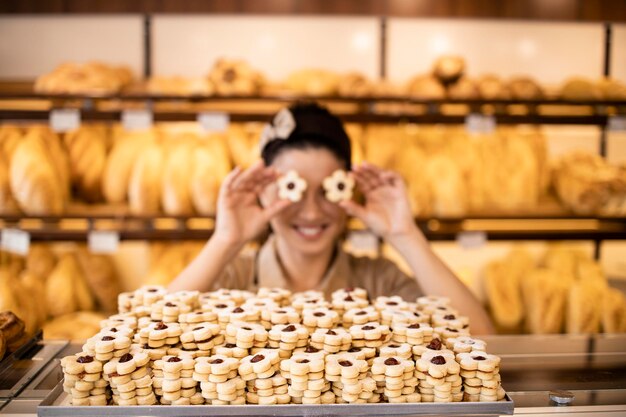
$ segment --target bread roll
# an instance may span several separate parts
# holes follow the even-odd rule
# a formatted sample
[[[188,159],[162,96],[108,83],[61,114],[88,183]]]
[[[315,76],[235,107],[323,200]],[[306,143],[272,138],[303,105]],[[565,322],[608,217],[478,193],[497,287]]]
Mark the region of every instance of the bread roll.
[[[100,331],[100,322],[106,318],[104,314],[93,312],[76,312],[54,318],[47,322],[43,327],[44,339],[63,339],[77,341],[83,341],[87,339]]]
[[[357,72],[351,72],[340,77],[338,85],[338,92],[340,96],[353,97],[363,97],[371,95],[373,88],[371,82],[364,75]]]
[[[444,86],[434,77],[427,75],[419,75],[410,80],[407,86],[407,94],[413,98],[421,100],[441,100],[446,98],[446,92]]]
[[[199,146],[194,150],[193,159],[193,164],[194,170],[192,174],[189,187],[194,208],[199,214],[209,216],[214,215],[216,207],[219,190],[220,185],[225,175],[223,171],[221,171],[219,157],[214,154],[208,146]]]
[[[465,215],[468,209],[468,205],[467,190],[461,170],[452,157],[443,152],[427,157],[425,173],[430,189],[432,214],[438,217],[459,217]]]
[[[8,163],[4,159],[4,157],[0,155],[0,214],[14,214],[19,213],[19,207],[13,196],[11,189],[9,171],[9,167]]]
[[[25,295],[23,302],[30,305],[32,315],[30,320],[26,322],[27,327],[26,331],[30,334],[32,334],[43,325],[47,317],[46,295],[45,280],[46,279],[28,271],[23,271],[20,276],[21,286]]]
[[[40,125],[30,126],[23,139],[25,141],[32,139],[36,139],[41,144],[42,148],[50,163],[52,164],[60,186],[64,194],[64,199],[69,201],[70,193],[70,180],[69,161],[67,153],[64,148],[60,137],[47,126]]]
[[[89,202],[97,202],[102,200],[102,178],[106,163],[107,130],[105,126],[90,125],[82,125],[77,129],[64,135],[64,143],[69,154],[70,166],[71,180],[77,191],[79,196]]]
[[[626,84],[625,84],[618,80],[609,78],[602,78],[597,84],[605,100],[626,100]]]
[[[183,143],[173,149],[169,154],[165,163],[162,184],[162,205],[165,213],[171,215],[189,215],[193,214],[193,208],[190,183],[193,176],[195,160],[194,156],[195,146],[190,144]]]
[[[571,78],[564,83],[561,89],[561,97],[566,100],[577,101],[587,101],[600,100],[603,98],[601,89],[590,80],[579,77]]]
[[[194,95],[211,95],[215,91],[212,83],[207,79],[193,79],[175,76],[173,77],[162,77],[158,76],[149,78],[147,85],[147,90],[150,94],[179,96]]]
[[[144,281],[144,285],[167,285],[179,274],[180,274],[187,265],[189,261],[187,251],[185,247],[181,245],[167,245],[164,251],[160,252],[158,258],[151,257],[152,259],[151,266],[148,274]]]
[[[510,99],[510,93],[508,89],[502,80],[496,75],[489,74],[481,77],[477,80],[477,84],[478,92],[481,97],[486,100],[493,100]]]
[[[442,84],[454,82],[460,78],[464,74],[465,68],[465,61],[462,57],[453,55],[440,56],[434,63],[433,68],[433,74]]]
[[[522,291],[526,312],[527,310],[526,324],[527,330],[535,334],[542,334],[559,333],[563,330],[564,320],[564,313],[569,289],[567,283],[563,282],[558,274],[551,270],[543,268],[538,268],[529,273],[522,281]]]
[[[8,124],[0,125],[0,155],[9,163],[15,149],[21,140],[23,136],[22,129],[17,126]]]
[[[23,141],[17,148],[11,161],[10,172],[11,192],[22,210],[29,215],[59,215],[64,211],[66,194],[64,190],[64,186],[40,141],[31,138]]]
[[[519,100],[539,100],[544,97],[544,93],[541,87],[532,79],[528,77],[517,77],[510,80],[508,84],[508,88],[513,98]]]
[[[251,67],[247,62],[240,60],[232,60],[221,58],[216,61],[209,74],[208,79],[215,88],[216,93],[220,95],[254,95],[260,93],[264,84],[264,80],[262,74]]]
[[[102,179],[102,191],[107,202],[112,203],[121,203],[125,201],[127,196],[130,177],[137,158],[149,144],[156,141],[156,131],[152,130],[143,132],[121,132],[120,135],[114,138],[114,144],[107,160]]]
[[[94,303],[75,256],[70,253],[63,255],[46,281],[46,296],[48,311],[48,315],[54,317],[71,313],[78,310],[90,310],[94,308]]]
[[[57,262],[56,257],[48,245],[44,244],[31,244],[29,248],[29,252],[26,258],[26,265],[25,267],[27,272],[34,274],[44,281],[46,280],[54,268]]]
[[[128,192],[128,198],[130,210],[133,214],[140,215],[151,215],[159,213],[161,200],[162,180],[165,156],[162,148],[159,144],[153,143],[145,148],[137,158],[133,167],[129,181]]]
[[[466,77],[461,77],[459,80],[449,86],[447,92],[449,98],[459,100],[468,100],[475,99],[479,98],[479,92],[474,82]]]
[[[597,302],[603,299],[607,284],[592,280],[581,280],[570,285],[567,306],[566,331],[571,334],[577,334],[598,333],[600,330],[602,311],[602,306]]]
[[[304,69],[293,72],[289,75],[285,84],[288,89],[296,93],[312,96],[328,96],[337,94],[339,83],[339,77],[336,73],[322,69]]]

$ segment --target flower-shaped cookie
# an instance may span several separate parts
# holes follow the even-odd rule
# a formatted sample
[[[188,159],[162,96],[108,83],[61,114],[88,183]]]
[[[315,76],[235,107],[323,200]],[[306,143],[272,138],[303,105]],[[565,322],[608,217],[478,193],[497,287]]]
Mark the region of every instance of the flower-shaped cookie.
[[[486,342],[480,339],[473,338],[468,336],[459,336],[459,337],[447,339],[445,345],[456,353],[466,353],[474,351],[486,351]]]
[[[197,358],[195,362],[194,375],[194,379],[199,382],[208,381],[208,375],[227,375],[233,371],[237,370],[239,365],[239,361],[238,359],[221,355],[212,355],[214,356]]]
[[[325,368],[326,376],[329,381],[338,381],[342,379],[346,379],[353,380],[359,377],[359,375],[368,371],[369,367],[368,363],[364,360],[357,359],[353,356],[345,353],[335,354],[327,355],[325,359]]]
[[[192,311],[192,307],[180,301],[163,299],[153,304],[152,303],[150,316],[152,320],[159,320],[165,322],[178,322],[178,318],[180,314],[188,313]]]
[[[433,378],[437,379],[444,378],[449,375],[453,374],[457,374],[461,371],[458,363],[447,355],[436,355],[434,356],[424,356],[416,362],[416,367],[419,371],[427,374]]]
[[[334,327],[338,323],[339,319],[338,313],[335,311],[322,308],[316,309],[307,309],[303,310],[302,316],[304,325],[311,328],[324,328],[329,329]]]
[[[397,357],[403,359],[412,359],[412,345],[405,343],[398,343],[392,342],[379,347],[379,357]]]
[[[190,308],[194,309],[198,306],[199,302],[199,297],[200,293],[197,291],[182,290],[172,293],[170,293],[164,296],[164,300],[169,301],[173,301],[185,304],[189,306]]]
[[[255,297],[246,300],[241,307],[255,309],[261,312],[265,310],[278,308],[279,304],[273,299],[269,297]]]
[[[184,313],[180,315],[178,320],[182,328],[186,331],[188,326],[194,326],[198,324],[205,323],[210,323],[217,324],[217,313],[210,311],[195,311],[188,313]]]
[[[427,345],[419,345],[413,346],[413,353],[415,357],[421,357],[425,352],[430,351],[437,351],[446,350],[444,344],[441,339],[437,338],[433,338]]]
[[[219,325],[211,323],[203,323],[190,326],[180,336],[180,340],[184,349],[195,349],[208,350],[214,347],[218,342],[222,342],[223,338],[220,334],[221,328]],[[219,338],[221,340],[215,340]]]
[[[255,322],[259,321],[260,316],[260,312],[258,309],[247,307],[240,306],[228,309],[223,309],[218,312],[218,321],[224,328],[228,323],[241,322]]]
[[[343,297],[333,296],[332,303],[333,309],[339,312],[350,310],[356,308],[364,308],[369,306],[369,301],[366,299],[360,297],[356,297],[350,294],[348,294]]]
[[[354,185],[354,179],[343,170],[337,170],[323,180],[323,187],[325,191],[325,196],[328,201],[335,203],[352,199]]]
[[[226,341],[230,343],[235,343],[239,348],[265,347],[268,340],[268,333],[262,325],[256,323],[244,322],[231,322],[226,327]]]
[[[279,304],[284,305],[288,304],[291,297],[291,291],[283,288],[274,288],[260,287],[257,292],[257,296],[261,298],[271,298]]]
[[[132,329],[137,329],[137,317],[132,313],[121,313],[119,314],[113,315],[105,319],[100,322],[100,326],[101,328],[121,326],[125,326]]]
[[[389,341],[391,334],[388,326],[379,324],[378,322],[372,322],[362,325],[354,325],[349,328],[353,339],[353,346],[357,346],[378,347]],[[357,343],[357,341],[362,341],[362,343]]]
[[[401,310],[407,310],[408,306],[406,302],[399,296],[392,296],[388,297],[384,296],[380,296],[375,299],[374,305],[376,309],[381,311],[386,309]]]
[[[273,326],[269,332],[269,338],[271,342],[280,343],[294,344],[293,348],[303,346],[295,346],[300,341],[304,341],[305,346],[309,336],[309,330],[303,325],[296,323],[292,323],[290,324],[278,324]],[[271,346],[275,348],[279,346]]]
[[[78,354],[65,357],[61,359],[61,363],[64,373],[72,375],[79,375],[83,373],[88,374],[98,374],[103,371],[103,366],[102,362],[98,361],[91,355],[84,353],[78,353]]]
[[[277,350],[267,349],[263,349],[253,355],[250,355],[242,359],[239,366],[238,371],[241,377],[246,381],[258,378],[266,378],[271,377],[277,368],[280,358]]]
[[[221,356],[232,357],[237,359],[241,359],[249,355],[249,349],[240,348],[234,343],[226,343],[219,346],[214,347],[214,353]]]
[[[308,295],[304,296],[294,296],[291,304],[293,308],[300,312],[306,309],[311,309],[324,308],[328,309],[331,306],[329,302],[325,300],[324,296],[314,295]]]
[[[497,356],[478,351],[467,353],[460,353],[456,355],[456,357],[462,369],[471,371],[476,370],[487,373],[496,371],[500,363],[500,358]]]
[[[468,317],[449,313],[436,313],[432,315],[431,319],[433,327],[447,327],[457,329],[462,329],[468,327],[469,323]]]
[[[295,308],[289,307],[275,307],[275,308],[263,310],[261,312],[261,320],[268,323],[272,325],[283,324],[291,324],[300,323],[300,315]]]
[[[314,357],[304,354],[294,354],[290,359],[284,360],[280,363],[281,371],[285,372],[290,376],[301,376],[323,372],[325,367],[325,362],[323,358],[319,357]]]
[[[360,308],[353,308],[346,311],[343,316],[343,320],[344,326],[348,326],[368,323],[369,322],[377,322],[380,318],[380,314],[375,308],[371,306]]]
[[[307,184],[305,180],[299,176],[295,170],[291,170],[277,180],[278,190],[278,195],[280,199],[285,199],[294,202],[301,201],[303,192],[307,189]]]
[[[202,305],[205,302],[210,299],[224,301],[233,301],[237,305],[241,305],[246,299],[251,298],[255,296],[255,294],[249,291],[232,289],[220,289],[210,292],[202,293],[200,296],[200,301]]]
[[[169,345],[174,345],[179,342],[179,338],[182,333],[179,323],[171,323],[155,322],[139,330],[140,337],[148,339],[148,343],[150,347],[160,347],[166,344]]]
[[[388,377],[403,377],[406,372],[413,373],[414,368],[414,364],[412,360],[408,360],[397,356],[391,356],[374,358],[371,368],[372,375],[382,375]]]
[[[150,360],[149,356],[144,352],[134,351],[134,352],[126,354],[121,357],[113,359],[105,364],[103,369],[105,374],[110,377],[114,376],[116,374],[120,376],[131,374],[138,368],[145,366]]]
[[[349,349],[351,345],[352,339],[351,333],[342,328],[327,329],[323,328],[318,328],[315,332],[311,334],[311,338],[310,345],[316,348],[325,350],[330,353],[336,353],[340,351],[344,351]]]
[[[428,324],[416,322],[410,324],[396,323],[393,327],[393,334],[392,339],[396,342],[403,343],[407,343],[414,346],[422,344],[426,339],[432,339],[433,329]]]
[[[397,325],[406,325],[414,323],[423,323],[428,324],[430,321],[430,316],[421,312],[406,310],[389,309],[385,309],[380,311],[381,319],[381,323],[386,324],[393,328]]]
[[[367,300],[368,299],[367,290],[357,287],[347,287],[334,291],[331,296],[333,300],[337,298],[342,299],[350,295],[352,298],[359,298]]]
[[[438,334],[444,341],[450,338],[455,338],[461,336],[469,336],[470,334],[468,328],[459,329],[441,326],[434,328],[434,333]]]

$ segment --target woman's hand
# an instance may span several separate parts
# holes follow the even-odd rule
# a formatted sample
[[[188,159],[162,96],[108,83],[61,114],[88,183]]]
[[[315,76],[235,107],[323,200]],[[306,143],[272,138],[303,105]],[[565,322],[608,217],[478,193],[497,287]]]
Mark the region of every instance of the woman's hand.
[[[243,245],[261,233],[267,225],[270,218],[290,204],[288,200],[277,200],[264,209],[259,203],[259,196],[267,186],[276,180],[278,173],[271,167],[266,167],[263,161],[259,161],[244,171],[237,167],[227,175],[220,188],[217,205],[217,216],[215,230],[213,237],[231,245]]]
[[[366,201],[364,207],[350,200],[339,203],[349,214],[358,218],[375,233],[385,239],[397,237],[413,232],[416,227],[412,214],[405,185],[400,175],[392,171],[388,171],[367,163],[363,163],[353,168],[353,175],[359,188],[363,192]]]

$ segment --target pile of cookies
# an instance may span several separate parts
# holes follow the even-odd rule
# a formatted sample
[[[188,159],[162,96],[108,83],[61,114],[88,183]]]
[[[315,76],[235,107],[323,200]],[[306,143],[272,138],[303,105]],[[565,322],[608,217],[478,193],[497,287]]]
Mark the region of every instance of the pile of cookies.
[[[292,294],[284,289],[261,288],[257,293],[225,289],[201,294],[195,291],[167,293],[164,288],[152,286],[121,294],[118,299],[119,313],[101,322],[101,331],[85,342],[82,352],[63,359],[64,387],[73,405],[199,405],[381,403],[498,401],[504,398],[499,371],[499,358],[486,352],[486,342],[471,337],[468,320],[451,307],[448,299],[441,297],[422,297],[411,303],[397,296],[369,300],[365,290],[349,288],[336,291],[329,303],[322,293],[314,291]]]

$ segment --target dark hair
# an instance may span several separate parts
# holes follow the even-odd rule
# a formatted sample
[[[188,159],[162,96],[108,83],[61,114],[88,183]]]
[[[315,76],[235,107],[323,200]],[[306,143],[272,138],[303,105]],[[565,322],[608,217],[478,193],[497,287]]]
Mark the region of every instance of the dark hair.
[[[277,139],[270,141],[261,151],[261,156],[266,165],[270,165],[282,151],[290,149],[322,148],[328,150],[344,163],[347,170],[351,170],[351,143],[339,118],[332,114],[325,108],[314,102],[300,102],[292,105],[288,108],[293,116],[296,126],[286,140]]]

